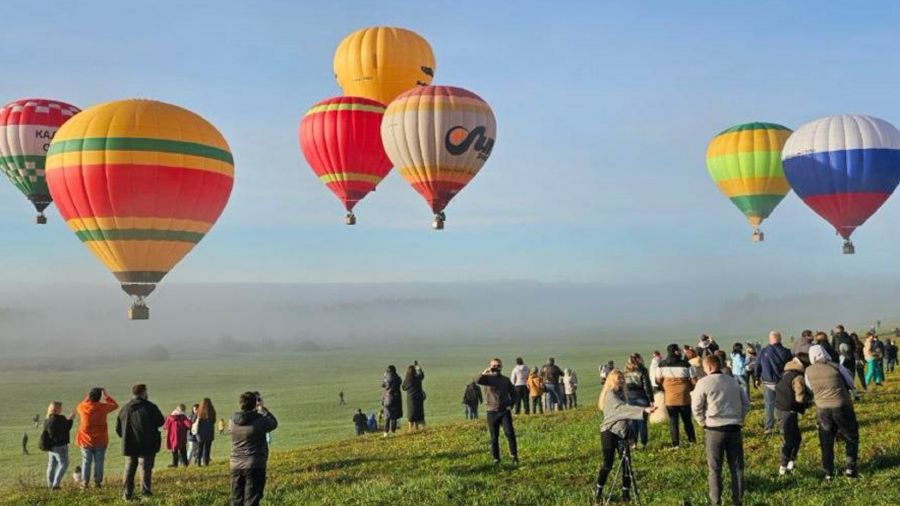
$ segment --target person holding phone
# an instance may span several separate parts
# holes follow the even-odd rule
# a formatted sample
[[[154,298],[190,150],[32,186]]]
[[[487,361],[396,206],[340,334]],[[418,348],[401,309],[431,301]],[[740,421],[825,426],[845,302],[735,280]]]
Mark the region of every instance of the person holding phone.
[[[501,426],[508,442],[509,452],[513,464],[518,464],[517,442],[514,430],[511,410],[515,399],[515,389],[509,378],[501,374],[502,362],[499,358],[493,358],[490,363],[489,367],[483,371],[477,382],[480,385],[485,386],[485,399],[487,422],[490,433],[490,449],[494,464],[500,464],[499,433]]]

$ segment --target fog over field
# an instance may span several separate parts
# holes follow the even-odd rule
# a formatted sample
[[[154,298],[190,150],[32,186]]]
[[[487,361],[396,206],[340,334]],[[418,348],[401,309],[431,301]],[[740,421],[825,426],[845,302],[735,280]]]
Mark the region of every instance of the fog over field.
[[[370,343],[424,341],[477,342],[486,339],[533,339],[613,341],[617,339],[690,339],[701,331],[719,335],[735,335],[783,326],[786,334],[799,332],[798,325],[826,329],[838,321],[859,325],[896,316],[900,283],[877,281],[849,284],[836,279],[827,285],[810,285],[802,280],[784,280],[777,286],[756,285],[756,291],[735,291],[718,279],[686,284],[643,284],[623,285],[521,282],[353,284],[162,284],[149,300],[151,320],[135,323],[124,318],[129,299],[113,285],[38,286],[0,290],[0,361],[8,363],[17,357],[90,356],[102,345],[103,353],[134,352],[159,343],[174,351],[247,351],[271,348],[286,348],[311,342],[324,348]]]

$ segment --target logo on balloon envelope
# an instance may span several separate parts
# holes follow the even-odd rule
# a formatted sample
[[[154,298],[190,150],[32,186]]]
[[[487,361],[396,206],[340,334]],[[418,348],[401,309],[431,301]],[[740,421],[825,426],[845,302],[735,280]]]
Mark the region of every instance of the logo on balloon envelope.
[[[487,160],[491,153],[494,143],[494,139],[486,136],[486,127],[480,126],[470,130],[462,126],[455,126],[448,130],[445,139],[445,149],[452,155],[461,155],[473,147],[478,153],[477,157],[482,160]]]

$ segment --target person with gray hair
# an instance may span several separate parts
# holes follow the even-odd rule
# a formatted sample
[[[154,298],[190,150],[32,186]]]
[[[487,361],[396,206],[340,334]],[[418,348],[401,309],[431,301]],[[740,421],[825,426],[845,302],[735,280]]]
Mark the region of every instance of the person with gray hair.
[[[775,407],[775,395],[776,385],[783,375],[785,364],[792,359],[791,351],[781,344],[782,338],[780,331],[774,330],[769,333],[768,339],[769,345],[763,348],[760,352],[757,359],[757,365],[754,372],[755,380],[762,383],[764,402],[764,432],[767,436],[774,431],[775,421],[774,413]]]

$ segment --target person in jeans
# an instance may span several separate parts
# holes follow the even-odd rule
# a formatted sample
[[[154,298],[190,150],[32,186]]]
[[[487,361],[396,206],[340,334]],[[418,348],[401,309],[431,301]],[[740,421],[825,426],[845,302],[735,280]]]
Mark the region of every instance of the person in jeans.
[[[788,472],[793,471],[802,439],[799,423],[799,416],[804,413],[810,403],[812,394],[805,385],[804,380],[805,362],[809,362],[808,355],[804,352],[800,352],[798,356],[787,363],[782,377],[776,386],[775,413],[783,440],[779,470],[779,475],[784,475]]]
[[[723,456],[726,460],[731,477],[732,505],[738,506],[742,505],[744,460],[742,436],[742,426],[746,415],[750,408],[750,402],[745,390],[734,377],[722,373],[720,359],[715,355],[706,355],[703,360],[705,376],[699,380],[691,396],[692,400],[691,406],[694,417],[705,432],[706,456],[708,471],[709,498],[712,505],[720,505],[722,492],[722,472]]]
[[[466,419],[477,419],[478,413],[478,406],[483,402],[483,398],[481,390],[477,383],[478,378],[476,376],[466,387],[462,400],[465,410]]]
[[[754,374],[756,382],[762,386],[764,401],[764,434],[768,435],[774,431],[775,421],[774,415],[775,403],[775,387],[783,375],[785,364],[792,359],[790,350],[783,346],[781,332],[774,330],[769,333],[768,339],[769,345],[763,348],[759,353]]]
[[[529,373],[527,380],[528,393],[531,401],[531,414],[543,414],[543,402],[542,398],[544,393],[543,388],[543,382],[539,374],[538,368],[534,367]]]
[[[578,381],[577,376],[571,368],[566,368],[564,372],[563,381],[566,409],[572,409],[577,407],[577,395]]]
[[[681,353],[678,345],[673,343],[667,347],[667,357],[660,362],[655,380],[662,389],[664,394],[664,402],[668,415],[672,447],[677,449],[680,445],[679,434],[679,417],[683,423],[685,432],[689,443],[696,443],[696,438],[691,417],[691,391],[697,381],[693,369],[689,363],[681,357]]]
[[[123,499],[129,500],[133,497],[135,476],[139,463],[142,470],[141,479],[141,496],[147,497],[152,495],[152,474],[156,454],[161,450],[161,437],[159,429],[163,426],[165,419],[158,407],[148,400],[147,386],[143,384],[137,384],[132,387],[133,399],[124,406],[118,415],[116,427],[116,433],[122,440],[122,449],[125,460]]]
[[[648,370],[643,365],[640,355],[636,353],[629,356],[626,362],[624,376],[624,397],[628,405],[644,408],[653,406],[653,392]],[[635,442],[640,441],[641,448],[645,450],[648,440],[648,432],[647,428],[648,416],[646,412],[642,418],[630,421],[631,432]]]
[[[562,409],[563,401],[562,396],[563,394],[559,384],[560,380],[563,375],[563,371],[555,364],[555,359],[551,356],[541,370],[541,375],[543,382],[543,389],[545,393],[545,405],[544,407],[547,412]]]
[[[87,489],[92,479],[96,487],[101,487],[104,475],[104,465],[105,455],[108,444],[108,431],[107,418],[108,414],[118,409],[118,405],[103,387],[94,387],[89,392],[87,396],[77,405],[76,412],[79,417],[79,424],[75,440],[77,446],[81,448],[82,456],[82,486]]]
[[[859,440],[858,426],[853,405],[850,399],[853,386],[853,377],[845,368],[832,362],[826,351],[820,346],[811,346],[809,357],[811,364],[805,371],[805,384],[812,392],[815,400],[819,442],[822,456],[822,466],[826,479],[832,479],[834,475],[834,441],[838,433],[844,441],[846,458],[846,477],[857,478],[857,463]]]
[[[217,415],[212,402],[209,398],[203,398],[199,405],[196,418],[192,427],[192,431],[196,437],[195,452],[195,464],[198,466],[208,466],[210,461],[211,449],[212,444],[215,438],[215,424],[217,419]]]
[[[198,444],[196,436],[192,430],[194,422],[197,420],[197,415],[199,408],[199,404],[192,404],[191,414],[187,416],[190,423],[189,431],[187,431],[187,444],[186,448],[188,461],[191,462],[195,461],[196,457]]]
[[[179,463],[184,467],[188,467],[187,436],[191,428],[191,422],[185,414],[185,404],[179,404],[165,419],[163,427],[166,434],[166,449],[171,452],[172,460],[168,467],[173,468],[177,467]]]
[[[626,378],[619,369],[614,369],[608,373],[598,400],[598,407],[603,413],[603,419],[600,427],[602,460],[594,490],[594,499],[598,504],[603,498],[603,491],[614,463],[614,459],[617,452],[622,456],[631,456],[628,441],[632,435],[630,429],[630,424],[645,417],[654,411],[656,407],[649,407],[631,406],[626,403],[625,398]],[[622,469],[622,494],[624,502],[630,500],[630,469]]]
[[[48,487],[53,490],[59,489],[68,466],[68,445],[70,441],[70,433],[73,423],[74,413],[67,418],[61,414],[62,408],[62,402],[54,401],[49,404],[43,429],[46,435],[41,437],[46,438],[48,452],[47,483]]]
[[[514,464],[518,464],[517,442],[514,430],[511,408],[515,394],[514,387],[509,379],[501,374],[502,368],[502,361],[495,357],[490,363],[488,368],[484,370],[478,380],[478,384],[485,386],[485,400],[487,416],[487,422],[490,434],[490,448],[494,464],[500,464],[499,434],[501,426],[508,442],[509,454]]]
[[[239,402],[240,410],[233,415],[232,420],[230,463],[231,485],[231,505],[236,506],[258,506],[263,498],[266,479],[266,470],[269,451],[266,436],[278,427],[277,419],[265,406],[261,395],[249,391],[240,395]]]
[[[529,369],[520,356],[515,359],[516,364],[511,373],[510,379],[513,384],[516,393],[515,402],[515,415],[520,414],[522,406],[524,406],[525,415],[530,414],[529,397],[527,383],[529,373]]]

